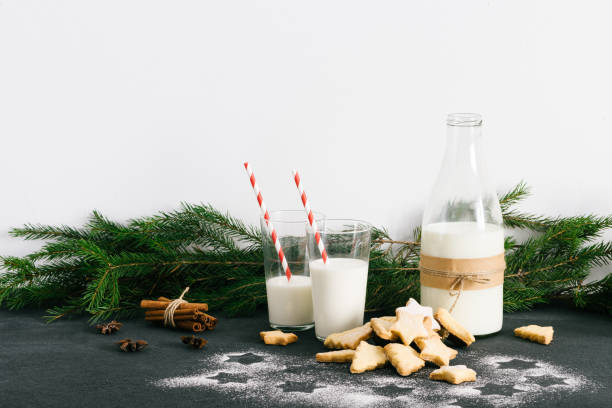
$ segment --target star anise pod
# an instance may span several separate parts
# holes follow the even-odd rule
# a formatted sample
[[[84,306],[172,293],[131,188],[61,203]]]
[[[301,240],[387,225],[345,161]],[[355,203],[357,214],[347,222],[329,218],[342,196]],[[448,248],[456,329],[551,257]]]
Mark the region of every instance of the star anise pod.
[[[96,329],[98,330],[100,334],[112,334],[118,331],[119,331],[123,324],[118,322],[114,320],[112,321],[104,324],[100,324],[96,325]]]
[[[181,339],[184,344],[192,345],[195,348],[200,349],[204,347],[207,343],[207,340],[204,339],[199,337],[195,337],[194,335],[190,336],[182,336]]]
[[[139,351],[146,347],[148,344],[146,341],[142,340],[133,341],[130,339],[123,339],[117,343],[122,351],[127,352],[132,352]]]

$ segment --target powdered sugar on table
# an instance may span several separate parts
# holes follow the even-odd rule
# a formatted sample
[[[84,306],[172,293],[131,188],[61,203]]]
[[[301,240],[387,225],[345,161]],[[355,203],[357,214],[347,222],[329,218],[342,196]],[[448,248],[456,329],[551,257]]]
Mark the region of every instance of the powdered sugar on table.
[[[358,375],[350,375],[347,364],[326,364],[316,362],[314,356],[294,355],[258,349],[247,349],[238,351],[211,353],[202,358],[202,366],[206,366],[190,375],[160,379],[153,382],[154,386],[166,388],[202,387],[212,392],[230,394],[235,399],[250,403],[264,405],[284,405],[299,404],[313,406],[359,407],[364,406],[396,406],[429,407],[472,405],[505,407],[527,403],[548,394],[557,396],[578,391],[597,388],[597,384],[565,367],[516,355],[481,355],[476,351],[465,352],[461,363],[477,371],[477,382],[454,385],[429,380],[428,375],[435,368],[427,366],[419,372],[407,377],[399,377],[391,367]]]

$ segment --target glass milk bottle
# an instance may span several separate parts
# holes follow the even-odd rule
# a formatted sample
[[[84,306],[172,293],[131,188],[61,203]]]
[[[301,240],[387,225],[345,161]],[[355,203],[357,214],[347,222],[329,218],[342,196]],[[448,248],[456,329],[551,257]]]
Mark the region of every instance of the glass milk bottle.
[[[486,170],[482,134],[482,118],[479,114],[460,113],[448,115],[446,149],[439,174],[424,212],[422,228],[420,270],[421,288],[421,304],[435,308],[441,307],[450,311],[452,315],[474,335],[487,335],[501,330],[503,315],[504,238],[501,211],[497,195]]]

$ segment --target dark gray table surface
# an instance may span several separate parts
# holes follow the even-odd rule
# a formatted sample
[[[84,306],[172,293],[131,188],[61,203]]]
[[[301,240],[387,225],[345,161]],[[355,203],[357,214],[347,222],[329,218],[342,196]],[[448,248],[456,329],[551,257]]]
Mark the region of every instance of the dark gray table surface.
[[[179,341],[182,332],[157,327],[140,319],[125,321],[123,329],[115,335],[106,336],[97,334],[84,319],[68,320],[47,324],[40,318],[44,311],[0,311],[0,406],[5,407],[78,407],[86,406],[147,407],[201,406],[209,407],[254,406],[395,406],[428,407],[452,406],[471,407],[503,406],[568,407],[612,407],[612,320],[610,316],[577,310],[558,305],[541,307],[533,311],[506,315],[502,333],[479,339],[470,348],[459,348],[459,356],[450,364],[464,364],[478,372],[478,381],[455,386],[429,380],[428,375],[435,367],[429,365],[409,377],[399,377],[391,366],[358,375],[350,375],[347,364],[322,364],[314,361],[314,353],[325,350],[311,330],[299,333],[299,341],[286,347],[266,346],[259,340],[258,331],[267,329],[267,315],[263,311],[250,318],[220,318],[217,330],[201,334],[210,342],[203,350],[189,349]],[[554,326],[555,337],[552,345],[544,346],[513,337],[512,329],[531,323]],[[115,342],[123,338],[146,339],[150,347],[139,353],[121,353]]]

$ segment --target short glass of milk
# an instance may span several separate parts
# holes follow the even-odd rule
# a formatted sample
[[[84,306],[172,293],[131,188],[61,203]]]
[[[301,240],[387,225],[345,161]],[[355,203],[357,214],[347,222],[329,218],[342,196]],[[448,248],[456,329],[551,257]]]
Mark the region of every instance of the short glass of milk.
[[[265,219],[261,217],[262,244],[264,256],[264,263],[269,320],[270,326],[276,329],[297,331],[311,329],[314,324],[312,299],[311,280],[306,260],[307,234],[308,223],[302,210],[282,210],[278,211],[269,211],[270,219],[273,224],[291,272],[291,278],[287,279],[277,252],[268,232]],[[319,213],[314,213],[316,221],[324,225],[325,217]]]
[[[363,324],[366,295],[371,237],[371,224],[362,221],[346,219],[328,219],[323,223],[319,224],[319,232],[328,256],[326,264],[323,260],[315,238],[315,232],[308,230],[308,240],[307,257],[312,283],[312,294],[316,337],[322,341],[330,334],[347,330]]]

